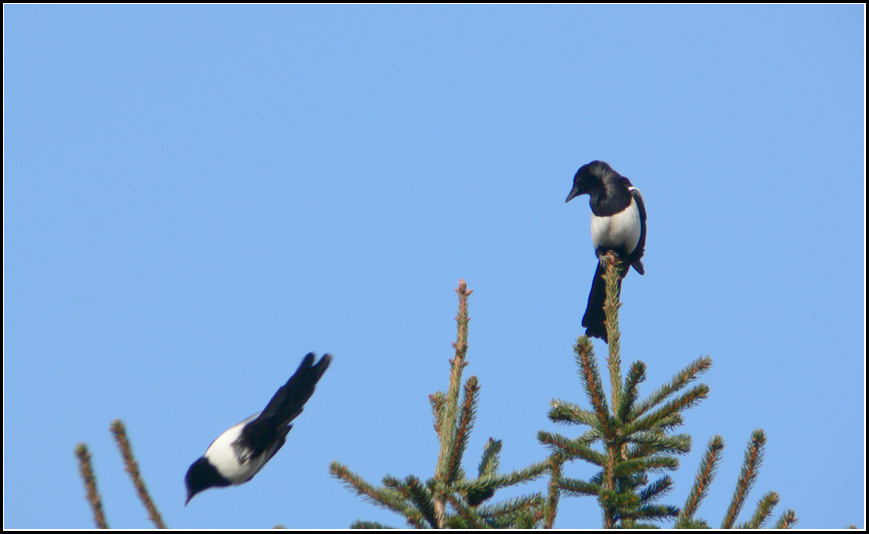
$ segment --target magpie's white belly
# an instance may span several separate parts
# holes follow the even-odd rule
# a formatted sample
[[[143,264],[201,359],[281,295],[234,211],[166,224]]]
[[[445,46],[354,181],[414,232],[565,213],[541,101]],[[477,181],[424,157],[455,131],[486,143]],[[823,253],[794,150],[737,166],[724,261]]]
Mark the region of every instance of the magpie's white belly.
[[[633,252],[639,242],[641,231],[641,225],[639,211],[633,198],[628,208],[621,212],[612,216],[606,217],[591,216],[591,232],[592,242],[595,248],[624,248],[627,253]]]
[[[244,482],[257,473],[267,459],[267,455],[262,455],[255,459],[248,459],[240,464],[236,449],[232,444],[239,438],[243,426],[258,416],[257,413],[232,427],[219,436],[209,447],[203,456],[217,469],[221,476],[236,484]]]

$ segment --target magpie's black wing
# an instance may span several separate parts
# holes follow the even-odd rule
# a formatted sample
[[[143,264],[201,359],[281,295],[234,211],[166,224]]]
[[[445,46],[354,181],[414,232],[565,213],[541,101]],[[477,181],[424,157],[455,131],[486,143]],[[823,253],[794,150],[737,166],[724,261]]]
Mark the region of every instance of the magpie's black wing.
[[[647,227],[646,220],[646,212],[642,196],[639,190],[635,188],[631,188],[631,194],[637,206],[640,217],[641,231],[638,243],[631,255],[631,264],[639,274],[644,275],[644,267],[641,260],[644,254],[644,250],[646,238],[646,231]]]
[[[239,445],[247,447],[251,450],[251,456],[256,456],[272,446],[280,439],[279,449],[291,427],[289,423],[297,417],[303,410],[304,404],[309,400],[313,393],[316,385],[331,362],[331,355],[325,354],[318,363],[314,364],[315,354],[308,353],[293,376],[278,390],[258,417],[246,425],[242,431],[238,441]]]

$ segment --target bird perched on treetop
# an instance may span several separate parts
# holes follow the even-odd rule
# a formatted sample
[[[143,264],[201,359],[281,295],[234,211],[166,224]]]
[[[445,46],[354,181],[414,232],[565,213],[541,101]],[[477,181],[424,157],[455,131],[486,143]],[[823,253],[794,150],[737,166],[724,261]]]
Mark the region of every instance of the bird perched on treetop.
[[[640,191],[634,187],[629,179],[616,172],[608,163],[596,160],[579,168],[575,175],[572,189],[567,197],[566,202],[580,195],[586,194],[590,195],[592,241],[598,261],[585,313],[581,325],[586,328],[586,335],[600,338],[608,343],[604,307],[606,292],[603,276],[606,266],[603,257],[610,252],[615,253],[624,263],[618,282],[620,292],[621,281],[627,274],[630,264],[640,275],[644,274],[643,258],[646,236],[646,212]]]
[[[314,365],[315,354],[308,353],[293,376],[276,392],[263,411],[251,416],[225,431],[209,446],[204,455],[191,465],[185,477],[187,492],[187,503],[198,493],[211,487],[221,487],[241,484],[251,480],[285,443],[288,434],[292,427],[290,423],[303,411],[303,407],[312,395],[316,385],[331,362],[331,355],[327,354]]]

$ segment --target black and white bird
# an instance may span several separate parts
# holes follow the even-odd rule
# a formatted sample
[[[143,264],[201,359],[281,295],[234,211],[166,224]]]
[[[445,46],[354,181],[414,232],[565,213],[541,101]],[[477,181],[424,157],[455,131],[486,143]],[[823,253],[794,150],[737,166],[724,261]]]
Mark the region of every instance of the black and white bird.
[[[316,385],[331,362],[331,355],[326,354],[314,365],[315,354],[308,353],[293,376],[276,392],[263,411],[251,416],[225,431],[209,446],[204,455],[193,463],[186,473],[187,503],[198,493],[212,487],[222,487],[241,484],[250,481],[282,447],[292,427],[290,423],[303,412],[303,407],[312,395]]]
[[[581,166],[575,175],[572,189],[567,197],[566,202],[580,195],[586,194],[590,195],[592,241],[598,261],[585,313],[581,325],[586,328],[586,335],[600,338],[608,342],[605,321],[604,305],[606,292],[603,276],[605,265],[603,258],[609,251],[615,253],[625,264],[618,282],[620,291],[622,280],[628,272],[628,265],[632,266],[640,275],[644,275],[643,257],[646,238],[646,212],[640,191],[634,187],[630,180],[616,172],[608,163],[596,160]]]

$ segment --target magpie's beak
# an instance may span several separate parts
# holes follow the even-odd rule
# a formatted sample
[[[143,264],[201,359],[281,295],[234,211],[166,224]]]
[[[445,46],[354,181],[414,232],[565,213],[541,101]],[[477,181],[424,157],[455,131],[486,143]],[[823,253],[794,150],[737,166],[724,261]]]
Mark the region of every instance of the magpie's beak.
[[[582,194],[579,189],[579,188],[575,186],[570,192],[566,199],[566,203],[573,199],[574,198]]]

